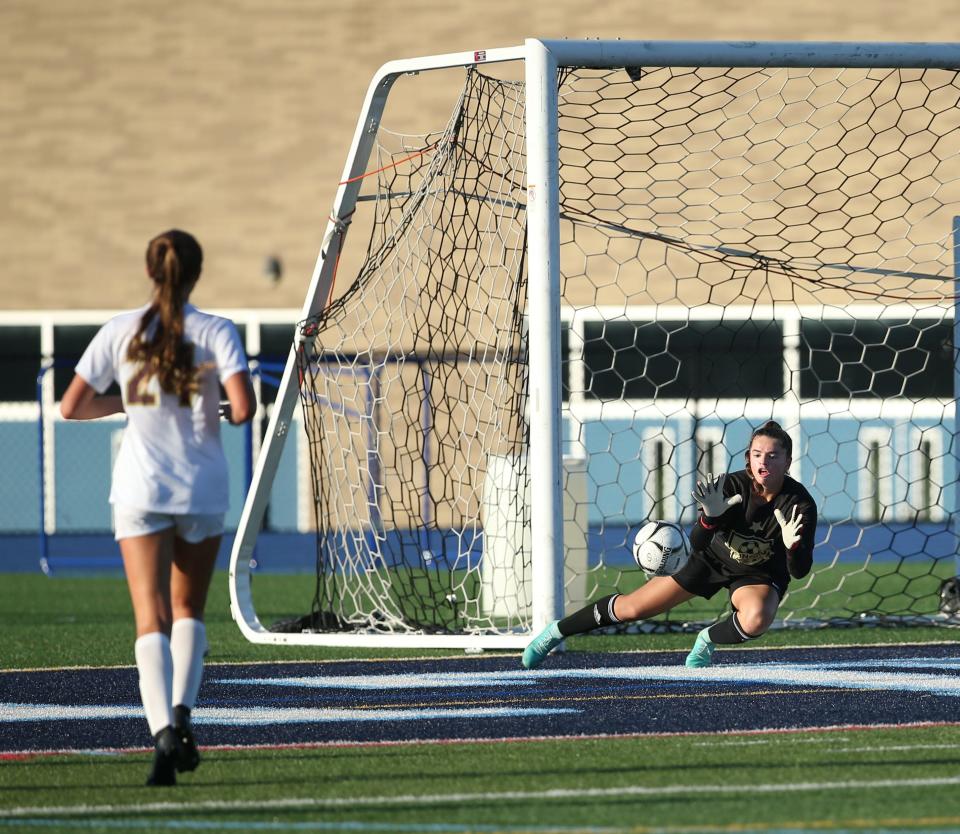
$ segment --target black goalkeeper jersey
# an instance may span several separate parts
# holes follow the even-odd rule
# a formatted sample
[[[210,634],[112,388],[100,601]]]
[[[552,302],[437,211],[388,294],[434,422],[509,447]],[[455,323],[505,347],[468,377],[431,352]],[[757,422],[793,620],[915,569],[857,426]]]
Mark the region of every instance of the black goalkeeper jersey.
[[[692,549],[706,552],[717,558],[731,575],[753,575],[760,574],[786,578],[787,573],[794,578],[801,578],[808,573],[812,565],[817,516],[816,504],[806,488],[795,480],[786,475],[781,492],[770,502],[763,501],[753,492],[753,483],[747,470],[730,473],[725,479],[723,490],[725,497],[741,494],[742,502],[730,508],[718,519],[711,519],[709,523],[717,525],[711,530],[701,514],[691,533]],[[788,521],[792,516],[795,505],[803,521],[800,543],[788,554],[784,545],[780,526],[774,515],[774,510],[779,508]]]

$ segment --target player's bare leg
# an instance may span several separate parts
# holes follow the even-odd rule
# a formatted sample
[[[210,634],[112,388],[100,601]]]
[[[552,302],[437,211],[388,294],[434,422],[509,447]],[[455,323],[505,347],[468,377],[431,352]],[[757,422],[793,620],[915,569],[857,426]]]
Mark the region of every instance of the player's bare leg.
[[[154,761],[146,784],[152,786],[171,786],[176,784],[175,768],[182,753],[182,744],[173,729],[173,714],[171,700],[173,665],[170,644],[171,615],[170,582],[174,536],[172,527],[157,533],[123,538],[119,543],[133,608],[137,636],[135,651],[141,696],[151,734],[155,741]]]
[[[157,533],[123,538],[118,542],[123,562],[133,609],[137,638],[157,632],[169,635],[172,620],[170,591],[173,554],[174,532],[172,527]]]
[[[745,634],[752,638],[758,637],[765,633],[773,623],[780,603],[780,595],[772,585],[746,585],[735,589],[731,595],[731,601],[736,611],[739,625]]]

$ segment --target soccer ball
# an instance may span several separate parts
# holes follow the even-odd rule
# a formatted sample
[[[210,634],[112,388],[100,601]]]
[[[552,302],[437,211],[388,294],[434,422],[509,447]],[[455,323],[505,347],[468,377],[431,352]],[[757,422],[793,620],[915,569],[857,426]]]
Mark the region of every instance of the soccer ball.
[[[685,565],[690,555],[691,547],[688,536],[680,526],[672,522],[658,520],[649,522],[642,527],[635,536],[632,549],[634,560],[648,577],[673,575]]]

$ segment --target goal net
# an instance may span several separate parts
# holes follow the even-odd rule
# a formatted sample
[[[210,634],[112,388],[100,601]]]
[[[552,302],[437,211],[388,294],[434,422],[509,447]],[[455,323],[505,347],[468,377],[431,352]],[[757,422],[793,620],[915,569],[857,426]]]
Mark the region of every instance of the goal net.
[[[794,436],[793,475],[807,485],[820,507],[814,570],[791,586],[779,613],[781,625],[950,622],[940,600],[941,584],[956,574],[954,380],[955,230],[960,194],[960,60],[957,47],[860,45],[562,43],[531,41],[521,48],[387,65],[371,85],[235,544],[231,573],[234,615],[252,640],[336,644],[518,646],[541,624],[614,589],[630,590],[644,580],[629,555],[633,533],[651,518],[694,522],[693,485],[703,474],[741,469],[752,428],[773,417]],[[267,501],[275,460],[297,403],[305,426],[315,510],[317,571],[312,606],[290,629],[273,631],[257,617],[246,564]],[[457,80],[441,122],[396,132],[381,117],[394,82],[402,76],[415,102],[434,95],[426,70]],[[693,600],[640,629],[695,628],[720,614],[727,601]],[[346,274],[348,228],[365,226],[365,253]]]

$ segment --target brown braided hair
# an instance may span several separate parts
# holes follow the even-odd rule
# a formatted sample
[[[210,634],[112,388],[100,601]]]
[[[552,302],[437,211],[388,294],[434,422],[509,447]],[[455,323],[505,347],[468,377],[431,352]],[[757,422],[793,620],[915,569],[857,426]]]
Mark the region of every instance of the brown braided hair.
[[[194,365],[194,346],[184,341],[184,307],[202,269],[202,248],[193,236],[174,228],[151,239],[146,252],[146,263],[148,275],[154,283],[154,300],[142,316],[138,329],[130,343],[127,353],[129,361],[143,364],[148,378],[156,374],[163,392],[178,395],[180,405],[189,406],[191,395],[199,389],[198,373]]]

